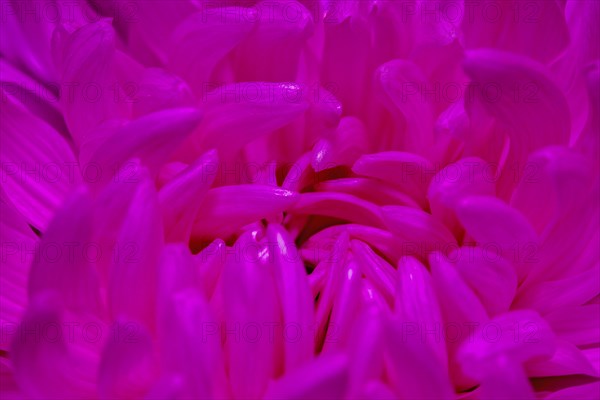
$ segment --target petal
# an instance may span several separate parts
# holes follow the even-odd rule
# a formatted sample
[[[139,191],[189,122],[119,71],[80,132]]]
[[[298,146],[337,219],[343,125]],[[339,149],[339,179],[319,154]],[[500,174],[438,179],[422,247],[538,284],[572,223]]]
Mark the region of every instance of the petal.
[[[351,240],[352,251],[365,277],[370,280],[384,297],[390,306],[392,306],[396,288],[396,273],[393,267],[373,251],[370,246],[359,240]]]
[[[485,0],[480,3],[467,5],[462,23],[462,29],[464,33],[466,48],[495,48],[526,55],[537,59],[543,62],[551,61],[561,54],[569,43],[569,34],[563,11],[557,2],[552,1],[538,0],[527,3],[521,3],[517,1],[502,2],[498,3],[491,0]],[[548,46],[538,46],[543,42],[547,42]]]
[[[136,398],[144,395],[153,379],[152,360],[152,339],[149,333],[140,325],[130,321],[120,320],[113,325],[104,350],[99,368],[98,383],[98,392],[101,399],[126,398]]]
[[[284,211],[297,201],[298,197],[296,193],[278,187],[262,185],[237,185],[235,186],[223,186],[209,190],[201,205],[195,221],[192,233],[192,238],[212,238],[217,237],[226,238],[244,226]]]
[[[450,229],[456,233],[460,231],[454,210],[457,203],[463,198],[470,195],[495,195],[495,178],[489,164],[483,160],[475,157],[468,157],[461,159],[455,163],[449,164],[434,176],[429,186],[427,196],[431,209],[431,213],[446,225]]]
[[[91,130],[107,120],[128,115],[128,103],[115,101],[115,84],[116,80],[114,68],[115,50],[115,33],[109,21],[104,19],[97,22],[87,24],[71,34],[66,33],[62,27],[55,32],[55,38],[62,28],[64,37],[61,44],[57,39],[54,51],[60,53],[59,75],[61,80],[61,85],[64,89],[60,101],[67,125],[75,141],[79,145],[83,142]]]
[[[2,333],[0,343],[0,349],[6,350],[9,345],[28,303],[27,289],[30,265],[35,255],[29,252],[35,250],[35,246],[38,246],[38,239],[16,209],[4,201],[0,201],[0,211],[2,218],[0,225],[0,246],[2,250],[0,277],[0,323],[2,327]]]
[[[168,64],[173,71],[185,79],[196,92],[197,96],[203,96],[210,81],[211,74],[218,63],[255,29],[257,19],[256,10],[251,8],[233,7],[205,9],[189,16],[179,24],[170,39],[171,45],[168,51]]]
[[[200,287],[201,287],[207,299],[212,299],[216,287],[221,275],[226,257],[226,245],[222,240],[216,239],[203,250],[195,256],[195,261],[198,270],[197,273]]]
[[[255,232],[246,232],[236,243],[235,252],[229,256],[223,272],[223,297],[225,304],[226,329],[230,332],[226,339],[226,350],[231,391],[235,397],[261,398],[264,393],[269,380],[278,375],[282,352],[281,336],[266,334],[263,330],[281,326],[280,307],[276,290],[276,285],[272,272],[272,267],[267,261],[270,254],[267,247],[262,246],[254,240]],[[253,374],[247,374],[251,369]]]
[[[245,145],[261,136],[275,131],[287,125],[305,112],[308,106],[302,95],[302,89],[298,84],[288,83],[253,82],[243,82],[217,87],[212,85],[202,98],[202,103],[205,110],[205,117],[195,133],[180,150],[179,155],[186,162],[191,150],[195,150],[196,154],[212,149],[217,149],[222,160],[230,160]]]
[[[135,185],[135,193],[116,241],[115,248],[116,253],[110,269],[108,299],[112,317],[124,317],[131,320],[144,323],[152,332],[155,326],[156,309],[155,304],[157,285],[157,274],[158,262],[163,244],[163,231],[157,195],[154,186],[146,174]]]
[[[31,114],[8,97],[1,108],[0,125],[2,145],[0,149],[3,188],[6,195],[28,222],[40,230],[45,230],[57,209],[71,191],[82,181],[71,146],[61,135],[45,122]]]
[[[39,252],[32,264],[29,279],[29,300],[49,290],[57,292],[60,300],[68,310],[100,315],[103,308],[100,297],[100,290],[98,278],[92,257],[88,256],[88,249],[94,245],[92,225],[92,200],[85,189],[81,188],[68,199],[51,222],[40,243]]]
[[[415,154],[398,152],[382,152],[377,154],[364,155],[356,161],[352,169],[354,173],[363,176],[379,179],[397,186],[404,192],[408,194],[420,204],[425,205],[425,195],[429,181],[433,175],[430,171],[435,171],[433,165],[425,159]]]
[[[585,353],[574,345],[563,340],[556,340],[556,350],[549,360],[531,361],[526,365],[526,369],[529,376],[536,377],[574,375],[580,374],[592,376],[597,378],[599,374],[590,361],[586,357]]]
[[[283,323],[299,330],[299,337],[296,341],[292,336],[284,341],[285,370],[289,371],[311,359],[315,349],[314,337],[308,333],[314,325],[314,300],[309,287],[306,271],[298,252],[286,231],[280,226],[272,224],[268,226],[267,234],[269,245],[274,247],[272,254],[275,264],[275,279],[283,313]]]
[[[358,178],[345,178],[329,180],[322,182],[318,182],[315,186],[315,190],[322,192],[337,192],[349,194],[378,205],[401,205],[417,208],[421,207],[411,197],[392,187],[380,181],[373,179],[356,177]]]
[[[456,208],[456,214],[468,233],[487,251],[494,252],[499,256],[506,258],[515,264],[519,280],[522,281],[532,267],[537,258],[537,252],[539,248],[539,240],[535,231],[522,214],[495,197],[487,196],[470,196],[461,200]]]
[[[250,15],[247,8],[243,19],[256,22],[256,28],[252,33],[236,50],[233,55],[233,68],[236,72],[236,81],[276,81],[283,82],[295,80],[300,66],[300,62],[307,39],[313,34],[314,28],[312,16],[306,8],[299,2],[290,3],[287,8],[267,2],[260,2],[250,11],[255,11],[258,15]],[[272,10],[268,18],[263,14],[267,9]],[[223,29],[228,31],[232,28],[228,26]]]
[[[203,198],[214,180],[214,174],[210,173],[218,163],[218,159],[216,151],[210,151],[199,158],[195,163],[191,165],[160,189],[159,194],[159,198],[163,215],[163,222],[165,229],[166,240],[172,242],[180,241],[186,243],[189,241],[193,222],[200,207]]]
[[[156,175],[162,165],[192,131],[200,121],[201,115],[198,110],[189,108],[159,111],[142,117],[126,124],[120,128],[95,148],[90,148],[80,154],[80,162],[83,168],[90,166],[100,169],[98,178],[90,181],[95,187],[107,183],[112,179],[117,180],[122,179],[127,180],[129,176],[121,176],[117,173],[131,158],[139,158],[152,174]]]
[[[402,257],[398,263],[398,282],[396,292],[396,300],[394,310],[399,319],[404,325],[405,329],[415,329],[415,333],[421,329],[438,329],[442,323],[442,316],[430,275],[423,264],[412,257]],[[447,356],[445,344],[438,335],[427,335],[425,341],[438,359],[441,365],[447,365]]]
[[[182,380],[179,393],[182,398],[209,398],[221,396],[225,377],[221,347],[221,339],[217,322],[214,318],[208,304],[201,293],[191,289],[181,291],[175,294],[171,300],[167,300],[169,310],[164,326],[166,334],[163,343],[164,372],[179,375]]]
[[[484,325],[480,325],[473,336],[473,340],[464,342],[459,352],[458,357],[464,369],[469,375],[479,379],[493,371],[498,365],[503,363],[505,359],[519,363],[542,358],[550,358],[556,350],[556,339],[550,327],[537,313],[529,310],[507,312],[495,318]]]
[[[577,307],[562,307],[551,311],[544,316],[558,337],[574,344],[580,346],[598,343],[600,335],[600,304],[593,304]]]
[[[95,397],[95,367],[92,356],[88,359],[79,359],[70,352],[71,348],[67,343],[69,332],[63,332],[63,328],[67,323],[73,326],[73,322],[68,320],[63,322],[58,299],[52,292],[45,292],[32,299],[29,307],[19,327],[10,351],[15,377],[20,389],[31,398],[50,398],[73,399]]]
[[[424,211],[410,207],[394,206],[383,206],[382,210],[386,224],[391,232],[410,243],[412,243],[420,250],[423,257],[426,257],[429,252],[434,251],[441,251],[446,252],[456,246],[456,240],[443,224]]]
[[[484,248],[478,247],[463,247],[449,256],[456,266],[457,270],[464,281],[477,295],[489,314],[492,316],[508,311],[515,297],[517,286],[517,277],[513,265],[503,258],[498,256],[494,253],[490,254]]]
[[[385,106],[393,116],[396,126],[396,130],[391,142],[391,149],[402,149],[417,154],[426,155],[433,142],[433,109],[427,98],[420,92],[426,84],[426,80],[422,73],[416,65],[409,61],[399,60],[392,60],[379,67],[375,75],[376,85]]]
[[[590,400],[598,398],[600,394],[600,382],[596,382],[583,385],[575,386],[564,389],[552,393],[545,399],[550,400]]]
[[[389,375],[390,384],[398,398],[417,398],[432,399],[453,398],[453,392],[446,368],[441,365],[437,356],[428,344],[422,342],[420,338],[405,335],[404,325],[395,321],[387,321],[385,332],[386,370]]]
[[[498,184],[503,187],[500,193],[505,193],[514,182],[511,175],[510,168],[517,172],[519,177],[523,175],[529,153],[543,147],[556,144],[565,144],[569,141],[570,127],[570,115],[566,101],[561,91],[550,79],[542,67],[526,58],[492,50],[475,50],[467,53],[464,67],[472,82],[469,96],[465,100],[465,106],[471,115],[476,106],[482,107],[496,119],[497,127],[508,132],[510,139],[510,151],[506,162],[509,169]]]
[[[298,201],[290,208],[289,212],[294,214],[307,215],[322,215],[337,218],[351,222],[381,228],[385,226],[382,218],[380,208],[371,203],[354,196],[340,193],[331,193],[301,193],[298,197]]]
[[[337,355],[323,355],[306,365],[270,384],[267,392],[263,398],[268,399],[337,399],[344,398],[349,380],[349,363],[347,357],[342,354]]]

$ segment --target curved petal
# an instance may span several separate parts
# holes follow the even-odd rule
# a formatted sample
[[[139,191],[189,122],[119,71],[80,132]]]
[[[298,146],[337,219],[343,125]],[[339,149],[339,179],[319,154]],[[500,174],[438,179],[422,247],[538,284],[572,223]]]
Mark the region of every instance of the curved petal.
[[[44,121],[31,114],[3,93],[4,100],[0,109],[0,132],[2,143],[0,154],[3,191],[28,222],[40,230],[45,230],[57,209],[71,192],[82,180],[71,145],[56,131]]]
[[[244,226],[284,211],[297,201],[298,194],[278,187],[262,185],[238,185],[234,186],[224,186],[212,189],[208,191],[203,201],[194,223],[192,234],[192,238],[212,238],[216,237],[224,239],[235,233]]]
[[[159,199],[163,216],[163,222],[165,229],[166,240],[170,242],[175,242],[180,241],[186,243],[189,241],[193,223],[197,213],[202,203],[202,200],[212,183],[215,176],[211,173],[218,162],[217,151],[210,151],[202,156],[193,164],[184,170],[173,179],[161,188],[159,192]]]
[[[371,203],[351,195],[339,193],[331,193],[303,193],[299,194],[298,199],[290,209],[290,213],[306,215],[322,215],[342,219],[352,222],[381,228],[385,226],[381,213],[378,207]]]

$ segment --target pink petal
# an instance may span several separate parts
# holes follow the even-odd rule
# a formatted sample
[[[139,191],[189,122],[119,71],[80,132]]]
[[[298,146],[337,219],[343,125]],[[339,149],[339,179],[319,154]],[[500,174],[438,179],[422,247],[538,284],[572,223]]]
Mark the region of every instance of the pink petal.
[[[0,322],[3,333],[0,340],[0,349],[5,350],[7,349],[25,310],[28,302],[27,288],[30,265],[34,257],[30,251],[35,251],[35,247],[39,246],[37,238],[23,218],[13,206],[1,200],[0,205],[0,211],[2,218],[0,225],[0,240],[2,248],[2,256],[0,266]]]
[[[556,340],[556,350],[549,360],[531,361],[526,365],[526,369],[529,376],[536,377],[552,376],[575,375],[579,374],[592,376],[597,378],[600,374],[597,370],[586,357],[585,353],[574,345],[564,340]]]
[[[517,277],[513,265],[505,259],[493,252],[489,252],[480,247],[463,247],[448,257],[453,260],[460,275],[465,282],[477,295],[489,314],[492,316],[508,311],[514,299],[517,287]]]
[[[117,321],[112,328],[107,341],[99,368],[98,383],[98,392],[101,399],[126,398],[135,398],[144,395],[148,389],[153,378],[152,351],[152,338],[142,325],[129,321]]]
[[[272,254],[275,264],[275,279],[283,313],[283,323],[290,326],[290,337],[284,340],[285,369],[288,371],[306,362],[312,358],[315,346],[314,337],[308,333],[314,325],[314,300],[309,287],[305,268],[294,245],[286,231],[280,226],[272,224],[268,226],[267,235],[270,245],[274,247]],[[299,331],[296,336],[291,336],[295,329]]]
[[[462,24],[467,48],[496,48],[526,55],[537,59],[543,62],[550,62],[562,53],[569,43],[569,34],[563,12],[556,1],[536,0],[526,4],[515,1],[510,1],[497,3],[491,0],[485,0],[479,3],[466,6]],[[538,46],[541,42],[549,44],[546,46]]]
[[[600,336],[600,304],[593,304],[577,307],[563,307],[552,310],[544,316],[558,337],[579,346],[588,345],[597,343]]]
[[[498,128],[507,131],[510,138],[510,151],[506,162],[509,169],[499,183],[502,187],[500,193],[504,193],[514,182],[512,175],[516,171],[522,177],[529,154],[537,149],[554,144],[565,144],[569,141],[570,127],[570,117],[567,104],[563,94],[549,78],[543,67],[523,57],[492,50],[475,50],[467,53],[464,67],[472,82],[469,96],[465,100],[465,106],[471,117],[477,106],[482,107],[495,118]]]
[[[323,355],[306,365],[270,384],[267,392],[263,398],[268,399],[337,399],[343,398],[349,381],[349,367],[348,358],[342,354],[337,355]]]
[[[521,213],[505,204],[502,200],[489,196],[470,196],[460,201],[456,208],[456,214],[466,230],[484,250],[509,260],[515,264],[519,280],[522,281],[532,267],[532,263],[537,259],[537,251],[539,247],[539,240],[536,233],[529,223]]]
[[[63,322],[57,297],[51,292],[44,292],[32,300],[15,336],[10,352],[16,380],[21,390],[30,398],[49,398],[76,399],[94,397],[95,393],[95,376],[94,365],[89,363],[87,359],[79,359],[69,352],[67,329],[63,329]],[[50,340],[42,335],[57,339]]]
[[[233,54],[233,67],[236,72],[236,81],[276,81],[283,82],[294,81],[298,73],[299,66],[305,43],[314,31],[312,16],[302,4],[296,2],[288,6],[291,10],[287,15],[282,5],[270,3],[266,1],[257,3],[256,9],[249,8],[259,14],[254,16],[248,15],[241,20],[257,21],[255,29]],[[273,10],[267,18],[263,13],[268,8]],[[229,23],[223,30],[228,31],[232,30]],[[245,14],[249,14],[247,9]],[[289,14],[293,14],[292,18]]]
[[[322,215],[337,218],[351,222],[380,228],[384,227],[384,222],[379,207],[367,201],[358,198],[354,196],[340,193],[301,193],[298,197],[298,201],[293,205],[289,211],[294,214],[307,215]]]
[[[425,85],[425,78],[417,66],[411,62],[400,60],[393,60],[382,65],[378,68],[375,77],[379,92],[383,99],[383,103],[393,116],[395,125],[395,133],[388,148],[395,149],[401,149],[416,154],[425,155],[433,142],[433,111],[427,97],[423,96],[421,90]]]
[[[230,330],[226,338],[226,350],[231,391],[235,397],[259,398],[264,394],[269,380],[275,378],[279,373],[282,351],[281,335],[274,333],[269,329],[276,329],[281,326],[281,312],[271,265],[267,262],[270,252],[254,240],[252,232],[246,232],[236,243],[236,252],[229,256],[223,272],[223,297],[225,304],[226,329]],[[247,373],[252,370],[252,374]]]
[[[467,157],[447,166],[434,176],[429,186],[427,196],[430,206],[432,215],[435,216],[454,232],[460,231],[459,227],[459,223],[454,212],[454,209],[459,201],[463,198],[470,195],[495,195],[495,182],[494,173],[490,168],[490,164],[481,159],[474,157]]]
[[[180,155],[184,160],[189,157],[189,151],[203,152],[213,148],[217,149],[222,160],[230,160],[245,145],[261,136],[275,131],[287,125],[306,111],[308,105],[302,96],[302,90],[300,85],[289,83],[251,82],[243,82],[217,87],[210,87],[202,98],[202,103],[205,109],[205,117],[196,132],[180,151]],[[234,166],[229,164],[230,170]]]
[[[448,374],[445,369],[440,366],[439,360],[433,349],[414,336],[407,336],[404,330],[404,325],[395,321],[387,321],[385,333],[386,369],[389,376],[390,384],[398,398],[429,398],[433,399],[452,398],[453,392]]]
[[[298,197],[296,193],[276,187],[259,185],[238,185],[236,186],[225,186],[209,190],[201,205],[193,227],[192,236],[196,238],[226,238],[244,226],[284,211],[297,201]]]
[[[168,50],[168,64],[172,70],[187,81],[199,97],[206,95],[206,90],[210,84],[210,76],[217,64],[245,38],[255,29],[257,18],[255,9],[238,7],[225,7],[206,10],[190,15],[177,26],[170,39],[171,45]],[[165,25],[162,21],[159,25]]]
[[[416,208],[420,208],[413,198],[390,186],[380,181],[374,179],[373,178],[344,178],[324,181],[316,184],[315,189],[321,192],[337,192],[349,194],[378,205],[399,205],[408,206]]]
[[[103,308],[100,297],[98,276],[95,269],[92,257],[88,255],[89,248],[93,247],[92,214],[92,202],[86,190],[81,188],[66,201],[48,227],[39,245],[39,251],[32,264],[29,279],[29,300],[49,290],[55,290],[60,300],[69,310],[100,315]]]
[[[45,230],[54,214],[70,192],[82,181],[71,146],[60,134],[44,121],[34,116],[8,97],[2,103],[0,118],[0,128],[2,144],[0,148],[0,158],[2,162],[3,189],[10,200],[29,223],[41,230]]]
[[[60,41],[55,39],[54,51],[61,55],[57,57],[63,63],[58,67],[61,85],[66,93],[61,96],[60,101],[67,125],[75,141],[79,145],[83,142],[91,130],[107,120],[128,115],[128,103],[115,101],[118,89],[115,85],[115,72],[113,68],[115,53],[115,34],[109,21],[103,20],[86,25],[70,34],[60,28],[55,34],[55,38],[62,30],[64,37]]]
[[[172,242],[180,241],[186,243],[189,241],[193,222],[200,207],[202,199],[208,190],[214,179],[214,174],[210,173],[218,162],[216,151],[211,151],[198,158],[197,161],[179,174],[171,181],[161,188],[159,192],[159,198],[163,215],[163,222],[165,229],[166,240]]]
[[[216,239],[203,250],[195,256],[195,263],[197,267],[198,282],[204,293],[207,299],[212,299],[218,281],[221,275],[226,257],[226,245],[222,240]]]
[[[560,390],[550,394],[546,399],[549,400],[592,400],[598,398],[600,395],[600,382],[595,382],[588,384],[570,387],[565,389]]]
[[[352,169],[358,175],[379,179],[397,186],[404,192],[412,197],[422,205],[426,204],[424,198],[428,184],[435,171],[430,162],[416,154],[397,152],[382,152],[377,154],[364,155],[356,161]]]
[[[396,287],[396,273],[393,267],[373,251],[370,246],[359,240],[352,240],[351,245],[352,251],[358,262],[365,277],[370,280],[385,298],[389,305],[392,306]]]
[[[156,313],[155,304],[157,285],[157,274],[158,262],[163,244],[163,229],[161,223],[157,194],[153,185],[146,174],[135,185],[135,193],[116,241],[115,248],[116,253],[111,266],[109,278],[109,304],[112,317],[124,317],[131,320],[144,323],[150,330],[154,330]]]
[[[196,126],[202,117],[198,110],[190,108],[184,108],[161,111],[147,115],[124,125],[95,148],[90,148],[87,153],[80,154],[80,162],[85,167],[93,166],[99,169],[99,176],[89,182],[96,186],[107,183],[111,180],[128,179],[129,175],[121,176],[116,172],[127,164],[131,158],[139,158],[153,175],[157,174],[160,167],[180,145]]]
[[[398,264],[398,280],[394,311],[406,329],[411,331],[405,334],[417,335],[431,348],[441,365],[447,365],[448,359],[445,346],[441,334],[425,335],[425,329],[436,330],[442,325],[442,316],[438,299],[433,288],[432,279],[429,273],[419,261],[411,257],[402,257]]]
[[[201,293],[191,289],[181,291],[175,294],[171,300],[167,300],[168,306],[164,328],[166,333],[163,343],[163,350],[164,368],[168,373],[180,376],[182,380],[179,392],[183,398],[201,398],[220,397],[226,394],[222,392],[225,376],[221,347],[221,338],[217,322],[214,318],[208,304]]]
[[[383,206],[382,210],[388,229],[394,234],[412,244],[418,249],[422,257],[426,257],[429,252],[434,251],[438,251],[447,252],[456,246],[456,240],[443,224],[424,211],[410,207],[396,206]]]

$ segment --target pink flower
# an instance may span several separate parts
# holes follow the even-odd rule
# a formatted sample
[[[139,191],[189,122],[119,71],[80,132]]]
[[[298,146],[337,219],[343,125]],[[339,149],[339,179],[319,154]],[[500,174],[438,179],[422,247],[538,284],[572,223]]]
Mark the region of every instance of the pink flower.
[[[593,0],[434,0],[130,1],[2,0],[0,148],[1,170],[0,378],[2,398],[61,399],[338,398],[399,399],[595,399],[600,397],[600,118],[600,3]]]

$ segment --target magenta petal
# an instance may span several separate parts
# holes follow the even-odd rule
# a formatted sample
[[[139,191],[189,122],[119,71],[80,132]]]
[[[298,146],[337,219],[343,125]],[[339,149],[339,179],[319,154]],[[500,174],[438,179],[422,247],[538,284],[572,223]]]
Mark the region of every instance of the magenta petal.
[[[153,376],[152,361],[152,338],[142,325],[129,321],[117,321],[111,329],[99,368],[98,383],[98,392],[101,399],[124,398],[140,397],[147,391]]]
[[[81,181],[81,175],[70,143],[45,121],[36,117],[9,97],[5,97],[2,102],[0,117],[0,128],[2,144],[0,148],[0,157],[2,164],[2,183],[5,194],[30,224],[41,230],[45,230],[53,215],[68,195]]]
[[[281,379],[272,383],[263,399],[339,399],[344,397],[349,379],[348,364],[348,358],[344,355],[324,355],[317,358],[310,363],[292,373],[286,375]]]
[[[147,175],[143,175],[139,182],[135,183],[135,193],[116,241],[115,248],[117,252],[112,261],[109,278],[109,303],[111,315],[115,317],[121,316],[134,321],[143,323],[152,331],[155,326],[155,302],[157,290],[157,274],[158,262],[163,243],[163,229],[161,223],[157,194]]]
[[[297,330],[298,339],[290,335],[284,342],[285,369],[287,371],[299,366],[312,358],[314,351],[314,336],[309,333],[314,325],[314,301],[309,288],[307,276],[298,251],[283,228],[276,225],[269,225],[267,233],[270,245],[274,247],[272,255],[276,264],[274,273],[283,314],[283,323],[290,326],[290,333],[293,329]]]
[[[15,328],[20,321],[28,302],[27,286],[30,268],[34,255],[28,252],[39,246],[38,239],[16,209],[2,200],[0,204],[0,210],[2,217],[0,224],[0,241],[3,247],[3,251],[0,267],[0,323],[3,327],[4,333],[1,337],[0,344],[0,349],[6,350],[14,333],[11,328]]]
[[[198,110],[190,108],[185,108],[161,111],[149,114],[126,124],[117,130],[87,154],[81,153],[80,161],[84,168],[94,167],[99,170],[99,176],[89,182],[96,186],[107,183],[111,180],[126,180],[130,177],[125,170],[124,176],[118,173],[119,169],[128,167],[128,161],[133,158],[139,158],[152,174],[157,174],[160,167],[192,131],[201,119],[201,115]]]
[[[163,222],[165,229],[166,240],[172,242],[180,241],[184,243],[188,241],[191,233],[192,225],[201,204],[201,200],[208,190],[214,179],[214,174],[210,173],[217,164],[218,160],[216,151],[211,151],[202,156],[193,164],[179,174],[171,181],[161,188],[159,194],[159,198],[163,215]],[[193,187],[195,190],[188,190]]]
[[[192,236],[196,238],[214,237],[227,238],[244,226],[284,211],[297,201],[298,194],[281,188],[263,185],[239,185],[235,186],[226,186],[210,189],[207,193],[201,205],[193,227]]]
[[[87,252],[94,244],[92,226],[92,201],[86,190],[80,189],[71,197],[57,213],[45,233],[40,243],[40,251],[32,264],[29,279],[29,295],[30,299],[49,290],[55,291],[64,305],[70,310],[99,315],[103,308],[101,303],[98,276],[91,258]]]

